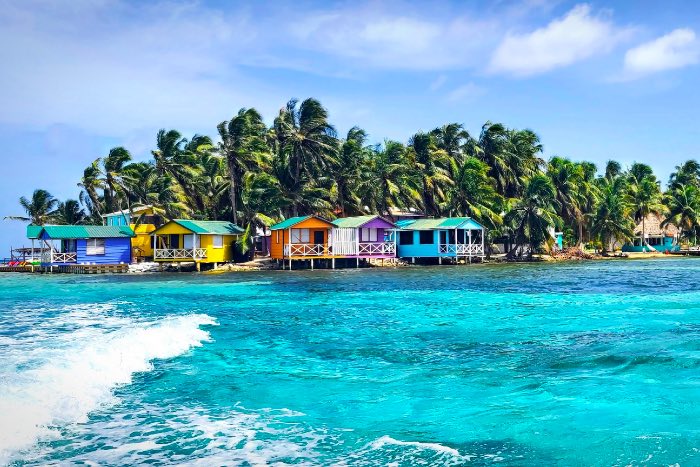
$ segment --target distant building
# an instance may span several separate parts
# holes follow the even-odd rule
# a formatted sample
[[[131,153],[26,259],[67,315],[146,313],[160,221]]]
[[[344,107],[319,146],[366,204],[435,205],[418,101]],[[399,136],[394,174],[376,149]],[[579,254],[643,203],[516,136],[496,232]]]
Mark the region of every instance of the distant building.
[[[132,256],[135,261],[140,260],[153,258],[154,254],[151,233],[163,224],[163,218],[155,213],[154,207],[150,205],[131,208],[130,210],[123,210],[102,215],[103,225],[108,226],[128,226],[134,231],[135,235],[131,240],[132,250]]]
[[[650,252],[654,251],[661,252],[668,252],[680,250],[679,241],[680,231],[676,225],[669,223],[662,227],[661,225],[664,221],[664,218],[651,212],[642,223],[641,220],[634,229],[634,238],[629,242],[625,243],[622,247],[622,252]],[[642,232],[644,232],[644,238],[642,238]]]

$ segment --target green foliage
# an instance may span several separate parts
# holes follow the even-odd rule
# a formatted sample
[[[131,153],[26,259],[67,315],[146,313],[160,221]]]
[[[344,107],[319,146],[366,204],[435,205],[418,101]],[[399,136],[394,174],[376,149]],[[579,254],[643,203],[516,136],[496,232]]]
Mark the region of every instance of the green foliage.
[[[679,227],[685,237],[696,241],[700,219],[700,165],[692,159],[676,167],[664,195],[650,165],[634,163],[626,171],[617,161],[609,161],[600,177],[594,164],[555,157],[544,163],[540,139],[532,130],[507,128],[503,123],[486,122],[475,138],[459,123],[449,123],[426,132],[417,132],[406,144],[389,140],[369,146],[367,132],[355,126],[342,138],[338,137],[326,110],[318,100],[310,98],[300,102],[293,98],[282,108],[271,126],[265,124],[262,116],[253,108],[241,108],[232,118],[217,125],[218,140],[215,144],[208,136],[195,135],[188,139],[175,129],[158,131],[151,161],[133,162],[128,150],[119,146],[93,161],[81,174],[79,201],[69,200],[61,203],[44,190],[36,190],[30,199],[19,199],[25,215],[11,217],[35,223],[101,223],[101,214],[150,204],[164,217],[183,217],[235,221],[247,231],[239,240],[239,250],[250,253],[255,232],[278,220],[295,215],[314,214],[330,217],[377,213],[391,218],[392,212],[410,209],[431,216],[470,216],[490,228],[489,238],[507,236],[518,246],[510,254],[529,256],[551,244],[551,231],[563,229],[567,246],[600,243],[605,250],[632,238],[637,221],[643,223],[648,213],[657,213]]]

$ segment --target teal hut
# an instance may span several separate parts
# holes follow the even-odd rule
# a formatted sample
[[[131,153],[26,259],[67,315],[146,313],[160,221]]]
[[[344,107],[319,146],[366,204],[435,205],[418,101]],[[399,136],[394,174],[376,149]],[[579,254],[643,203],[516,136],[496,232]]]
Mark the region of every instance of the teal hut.
[[[426,219],[413,219],[397,221],[395,233],[397,242],[397,256],[404,258],[410,258],[413,262],[417,258],[437,258],[441,264],[444,257],[456,260],[478,257],[482,259],[485,255],[485,240],[486,230],[484,226],[469,217],[450,217],[448,218]]]

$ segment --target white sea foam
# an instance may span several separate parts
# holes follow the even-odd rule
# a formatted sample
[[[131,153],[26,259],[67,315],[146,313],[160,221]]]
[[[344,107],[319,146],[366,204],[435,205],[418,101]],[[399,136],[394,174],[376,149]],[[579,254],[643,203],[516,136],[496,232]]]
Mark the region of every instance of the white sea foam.
[[[0,465],[10,461],[14,452],[30,447],[38,440],[58,436],[58,428],[70,424],[84,422],[91,411],[114,402],[113,389],[117,386],[130,383],[134,373],[152,370],[152,360],[171,358],[182,354],[208,340],[210,334],[199,326],[216,324],[214,319],[206,315],[184,315],[147,323],[138,323],[125,318],[115,318],[118,323],[102,322],[103,326],[97,326],[91,318],[89,326],[79,326],[69,332],[59,332],[37,336],[41,346],[30,346],[26,342],[9,352],[0,374]],[[71,310],[72,318],[81,311]],[[19,355],[18,348],[27,353]]]
[[[457,457],[461,457],[461,454],[455,449],[436,443],[430,443],[411,441],[400,441],[386,435],[370,443],[369,447],[373,449],[381,449],[388,445],[401,446],[407,446],[422,449],[426,449],[446,454]]]

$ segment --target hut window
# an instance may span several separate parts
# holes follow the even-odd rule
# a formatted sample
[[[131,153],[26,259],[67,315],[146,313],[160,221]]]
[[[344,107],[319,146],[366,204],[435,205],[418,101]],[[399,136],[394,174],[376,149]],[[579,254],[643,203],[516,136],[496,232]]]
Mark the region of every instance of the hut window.
[[[212,238],[212,244],[214,248],[223,248],[223,236],[221,235],[213,235]]]
[[[309,229],[292,229],[292,243],[309,243],[310,236]]]
[[[434,241],[434,235],[433,231],[420,231],[419,234],[419,243],[422,244],[432,244]]]
[[[399,234],[399,243],[402,245],[412,245],[414,242],[414,232],[412,231],[400,231]]]
[[[100,238],[94,239],[87,239],[86,250],[86,255],[105,255],[105,240]]]
[[[363,228],[362,227],[361,232],[362,241],[376,242],[377,240],[377,229],[373,228]]]

